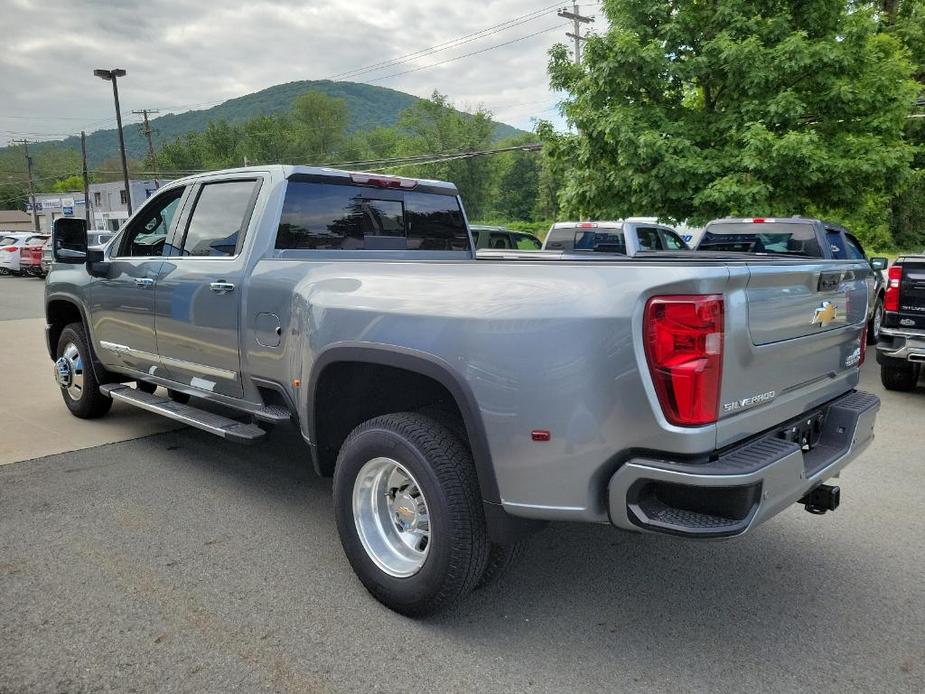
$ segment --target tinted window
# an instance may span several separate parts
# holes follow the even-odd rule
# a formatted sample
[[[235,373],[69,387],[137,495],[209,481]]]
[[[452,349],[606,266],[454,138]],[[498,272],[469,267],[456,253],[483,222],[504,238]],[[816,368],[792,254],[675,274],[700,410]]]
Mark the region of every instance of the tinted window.
[[[687,246],[681,238],[674,232],[669,230],[663,229],[662,234],[663,243],[666,250],[688,250]]]
[[[517,249],[522,250],[537,250],[541,249],[541,244],[538,239],[532,236],[524,234],[518,234],[514,236]]]
[[[698,250],[756,253],[777,253],[816,257],[822,257],[816,236],[815,228],[811,224],[795,222],[767,222],[763,223],[745,222],[723,222],[710,225],[706,230],[698,246]]]
[[[248,219],[257,182],[253,181],[230,181],[205,184],[199,194],[183,240],[181,255],[188,256],[234,256],[243,237],[243,228]]]
[[[146,206],[133,221],[123,237],[119,256],[147,257],[162,255],[167,235],[172,225],[184,188],[178,188],[165,193]]]
[[[847,245],[847,249],[848,257],[852,259],[865,260],[866,258],[865,254],[858,241],[852,235],[846,235],[845,237]]]
[[[832,229],[826,229],[826,238],[830,248],[833,258],[838,259],[844,259],[848,258],[846,249],[840,232]]]
[[[351,250],[376,249],[442,250],[469,250],[469,237],[458,201],[454,196],[383,190],[349,185],[293,181],[288,186],[276,242],[278,249],[328,249]],[[405,240],[398,245],[380,243],[375,238],[385,236]]]
[[[637,236],[640,250],[662,250],[661,241],[658,228],[642,227],[637,227]]]
[[[546,242],[546,246],[547,250],[570,250],[574,248],[576,228],[559,228],[550,230]]]
[[[575,236],[574,249],[626,254],[625,238],[622,230],[615,230],[578,230]]]
[[[469,237],[463,216],[457,199],[453,196],[411,192],[404,194],[408,244],[408,249],[419,250],[469,250]]]
[[[495,249],[509,249],[513,248],[509,235],[503,232],[489,232],[489,239],[488,248]]]

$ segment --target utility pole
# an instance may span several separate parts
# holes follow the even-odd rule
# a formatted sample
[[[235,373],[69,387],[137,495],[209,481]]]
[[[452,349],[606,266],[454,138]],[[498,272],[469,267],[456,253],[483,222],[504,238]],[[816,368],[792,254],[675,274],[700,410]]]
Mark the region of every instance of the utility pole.
[[[91,219],[89,185],[89,179],[87,162],[86,139],[85,132],[81,131],[82,174],[83,180],[83,186],[85,201],[85,218],[87,231],[92,228]]]
[[[587,38],[581,35],[581,24],[589,24],[594,22],[594,17],[587,17],[580,14],[579,10],[579,6],[577,2],[573,2],[573,9],[570,11],[564,8],[557,12],[558,16],[573,21],[574,28],[573,32],[567,32],[566,35],[574,40],[574,61],[577,66],[581,63],[581,42]]]
[[[131,194],[127,165],[123,131],[117,83],[117,78],[126,76],[126,70],[119,68],[109,70],[103,69],[96,69],[92,71],[94,75],[104,80],[112,82],[117,124],[118,136],[126,197],[127,211],[129,218],[133,214]]]
[[[33,162],[28,150],[29,140],[25,139],[11,141],[12,144],[22,144],[24,148],[24,153],[26,164],[28,180],[28,184],[34,231],[39,232],[40,226],[38,217],[34,189],[33,176]]]
[[[152,136],[153,131],[150,126],[148,116],[150,114],[158,114],[160,110],[154,109],[143,109],[139,110],[133,110],[132,113],[138,115],[142,115],[143,119],[143,123],[141,127],[141,132],[147,138],[149,156],[151,160],[154,174],[155,189],[159,188],[157,160],[155,150],[153,145]]]

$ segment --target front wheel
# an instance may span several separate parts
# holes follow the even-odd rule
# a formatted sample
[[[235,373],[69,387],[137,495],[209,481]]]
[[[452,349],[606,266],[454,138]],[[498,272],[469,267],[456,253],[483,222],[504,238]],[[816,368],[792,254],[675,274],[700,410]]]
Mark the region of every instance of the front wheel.
[[[112,405],[112,400],[100,392],[90,361],[89,343],[82,323],[71,323],[64,328],[59,338],[56,353],[58,357],[54,367],[55,378],[61,390],[64,402],[72,414],[80,418],[91,419],[101,417],[109,411]]]
[[[340,537],[350,565],[369,592],[384,605],[407,616],[423,616],[445,608],[472,591],[484,573],[490,548],[472,456],[467,447],[447,427],[424,415],[416,413],[396,413],[373,418],[354,429],[341,448],[334,472],[334,511]]]

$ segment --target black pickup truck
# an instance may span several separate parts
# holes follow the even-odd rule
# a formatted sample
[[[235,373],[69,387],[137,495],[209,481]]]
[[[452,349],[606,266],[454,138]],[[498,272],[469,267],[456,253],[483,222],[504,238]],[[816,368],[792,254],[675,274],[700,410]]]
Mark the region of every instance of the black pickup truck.
[[[911,391],[916,387],[925,358],[925,251],[922,255],[901,257],[889,268],[884,303],[885,310],[883,326],[877,346],[877,360],[881,367],[881,379],[885,387],[890,390]]]
[[[844,260],[868,260],[859,240],[846,229],[838,225],[818,219],[795,216],[787,218],[726,218],[714,220],[708,223],[696,247],[697,251],[731,251],[762,254],[780,254]],[[877,343],[883,321],[885,283],[882,272],[888,266],[888,258],[874,257],[869,260],[871,268],[868,315],[867,343],[872,345]]]

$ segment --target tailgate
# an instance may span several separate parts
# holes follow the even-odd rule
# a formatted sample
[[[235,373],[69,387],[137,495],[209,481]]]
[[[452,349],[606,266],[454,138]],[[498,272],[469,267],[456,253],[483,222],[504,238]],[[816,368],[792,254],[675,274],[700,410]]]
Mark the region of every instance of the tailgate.
[[[753,345],[763,345],[862,324],[866,318],[868,290],[866,279],[869,272],[863,265],[858,268],[846,268],[843,263],[820,263],[807,266],[803,264],[795,267],[769,266],[750,266],[751,275],[747,288],[749,331]]]
[[[903,271],[902,280],[900,286],[899,305],[900,326],[925,329],[925,259],[904,259],[902,265]]]
[[[777,262],[757,261],[747,265],[747,272],[733,274],[728,292],[723,375],[717,443],[720,448],[756,431],[761,431],[793,418],[838,396],[857,385],[861,350],[861,333],[867,318],[868,267],[865,262],[843,261]]]

